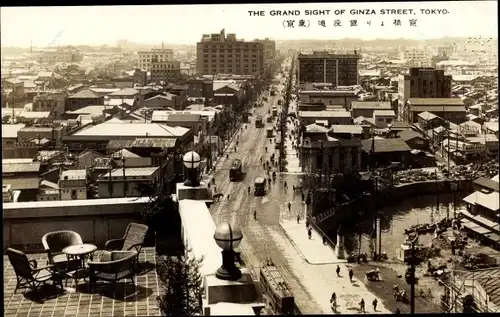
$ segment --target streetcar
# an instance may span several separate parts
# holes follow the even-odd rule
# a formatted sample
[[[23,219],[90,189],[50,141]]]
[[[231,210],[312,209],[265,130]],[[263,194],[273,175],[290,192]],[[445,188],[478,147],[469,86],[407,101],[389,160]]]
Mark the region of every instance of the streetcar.
[[[264,196],[265,194],[265,187],[266,181],[264,177],[256,177],[254,181],[254,195],[257,196]]]
[[[258,115],[260,116],[257,116],[255,123],[255,125],[257,128],[261,128],[264,127],[263,119],[262,116]]]
[[[285,280],[277,268],[277,267],[271,264],[272,265],[266,265],[260,269],[260,286],[267,305],[275,314],[292,315],[295,313],[295,305],[294,298]]]
[[[278,110],[276,106],[273,106],[272,109],[272,113],[273,117],[276,117],[278,114]]]
[[[242,169],[242,163],[240,159],[234,159],[232,162],[230,169],[230,181],[237,181],[241,180],[243,174]]]
[[[268,127],[267,130],[267,136],[268,138],[272,138],[274,135],[273,131],[274,132],[272,127]]]

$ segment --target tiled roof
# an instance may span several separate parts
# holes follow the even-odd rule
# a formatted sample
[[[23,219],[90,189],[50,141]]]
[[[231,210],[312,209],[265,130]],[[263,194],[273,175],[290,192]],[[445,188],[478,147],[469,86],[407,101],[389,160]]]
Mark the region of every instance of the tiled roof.
[[[177,113],[171,113],[173,114],[169,114],[167,122],[169,121],[176,122],[196,122],[200,121],[201,117],[202,116],[198,114],[184,113],[181,114]]]
[[[392,139],[387,139],[375,140],[374,143],[375,147],[374,148],[375,153],[394,152],[407,152],[411,151],[411,149],[404,140],[397,138],[390,138]],[[372,139],[361,140],[363,151],[370,152],[372,148]]]
[[[83,130],[77,131],[73,136],[97,136],[108,137],[112,136],[129,137],[179,137],[184,135],[190,130],[182,127],[172,127],[164,124],[150,123],[131,123],[127,122],[113,123],[108,122],[96,125]]]
[[[15,173],[28,173],[39,172],[41,163],[39,162],[32,162],[30,163],[23,163],[7,164],[3,164],[2,162],[2,174]]]
[[[398,133],[398,136],[405,141],[405,142],[418,137],[422,138],[422,137],[418,132],[411,130],[403,130]]]
[[[142,157],[138,155],[134,153],[133,153],[126,149],[121,149],[112,154],[112,156],[118,156],[126,158],[137,158]]]
[[[137,138],[134,140],[112,140],[108,142],[107,147],[108,149],[125,148],[171,148],[175,147],[177,140],[176,138]]]
[[[427,111],[426,111],[419,113],[417,116],[427,121],[431,120],[435,118],[437,118],[439,117]]]
[[[369,109],[367,110],[374,109],[391,109],[391,106],[389,102],[371,101],[352,101],[351,103],[351,107],[353,110],[356,109]]]
[[[463,106],[464,104],[463,100],[460,98],[409,98],[408,101],[412,106],[424,105],[435,106]]]
[[[139,91],[135,89],[131,88],[124,88],[120,90],[109,94],[111,96],[134,96],[140,93],[139,92]]]
[[[326,133],[330,130],[328,128],[315,124],[311,124],[306,126],[306,132],[311,133]]]
[[[2,138],[17,138],[18,134],[18,131],[25,127],[25,124],[2,124]]]
[[[84,89],[80,91],[68,97],[68,98],[75,99],[94,99],[102,97],[93,91],[89,89]]]

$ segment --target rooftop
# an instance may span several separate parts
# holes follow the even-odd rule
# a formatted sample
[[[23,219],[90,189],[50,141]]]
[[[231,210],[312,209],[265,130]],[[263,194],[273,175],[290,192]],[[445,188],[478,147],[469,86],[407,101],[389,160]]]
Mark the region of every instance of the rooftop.
[[[351,113],[348,111],[338,110],[340,111],[299,111],[298,116],[302,118],[311,118],[320,117],[324,118],[333,117],[351,117]]]
[[[21,129],[25,127],[25,124],[2,124],[2,138],[17,138],[18,134],[18,133]]]
[[[344,95],[357,95],[358,91],[354,90],[305,90],[299,92],[299,95],[305,95],[305,94],[317,96],[330,96],[339,95],[343,96]]]
[[[40,168],[40,162],[20,163],[12,163],[4,164],[2,161],[2,174],[17,173],[30,173],[39,172]]]
[[[121,121],[115,123],[109,122],[112,120],[93,126],[75,133],[74,136],[96,136],[107,137],[111,136],[148,137],[180,137],[186,134],[190,130],[182,127],[172,127],[164,124],[150,123],[130,123]]]
[[[72,180],[77,180],[86,179],[87,175],[87,173],[86,169],[78,169],[76,170],[70,170],[62,171],[60,179],[63,180],[67,177],[67,179]]]
[[[422,138],[420,134],[418,132],[411,130],[403,130],[398,133],[398,136],[405,141],[405,142],[413,139],[418,137]]]
[[[419,113],[417,116],[427,121],[432,120],[436,118],[438,118],[439,117],[427,111],[426,111]]]
[[[387,110],[383,109],[385,110],[374,110],[373,116],[395,116],[395,114],[394,110]]]
[[[362,134],[363,132],[363,130],[361,126],[357,125],[332,125],[330,129],[331,129],[331,132],[336,133],[341,133],[358,134]]]
[[[446,105],[448,106],[440,105],[441,106],[435,105],[419,105],[417,106],[413,106],[412,105],[411,110],[415,112],[425,111],[432,112],[466,112],[465,108],[462,104],[461,106],[455,105]]]
[[[67,114],[98,114],[96,113],[102,114],[103,110],[107,109],[105,105],[91,105],[76,110],[70,111],[66,111]]]
[[[378,110],[387,109],[387,110],[391,109],[391,107],[390,102],[370,101],[352,101],[351,103],[351,107],[353,110],[356,109],[369,109],[367,110],[374,109],[380,109]]]
[[[311,124],[306,126],[306,132],[311,133],[326,133],[330,130],[329,129],[323,126],[316,124]]]
[[[149,176],[156,172],[159,168],[160,167],[132,167],[128,168],[124,168],[126,169],[118,168],[111,171],[111,177],[114,177],[123,178],[123,170],[125,170],[125,177],[142,177]],[[102,179],[108,179],[110,175],[109,176],[110,173],[106,173],[102,175],[99,177]]]
[[[136,289],[128,283],[126,288],[119,282],[115,288],[99,288],[93,293],[87,292],[85,282],[78,282],[84,287],[78,287],[78,293],[67,291],[61,294],[50,294],[52,298],[48,298],[42,301],[30,291],[23,295],[23,289],[14,294],[16,283],[16,275],[6,255],[4,258],[4,316],[17,317],[60,316],[128,316],[161,316],[157,303],[156,298],[161,292],[160,287],[161,283],[158,278],[154,268],[158,260],[154,248],[143,248],[140,255],[140,263],[149,262],[142,265],[146,268],[138,273],[135,279]],[[47,255],[44,253],[28,254],[29,259],[35,259],[41,267],[47,260]],[[72,281],[68,279],[68,287],[75,287]]]
[[[134,96],[140,93],[139,92],[139,91],[135,89],[131,88],[123,88],[123,89],[110,93],[109,96]]]
[[[94,99],[102,97],[90,89],[84,89],[80,91],[68,97],[68,98],[73,99]]]
[[[427,106],[425,105],[432,106],[463,106],[464,104],[463,100],[460,98],[409,98],[408,101],[412,106],[420,106],[418,105]]]
[[[411,149],[404,140],[397,138],[393,138],[389,139],[378,139],[374,141],[374,153],[397,152],[407,152],[411,151]],[[361,140],[363,150],[366,152],[370,152],[372,148],[372,139]]]
[[[177,138],[137,138],[133,140],[110,140],[107,145],[107,148],[111,149],[122,148],[174,148],[177,142]]]

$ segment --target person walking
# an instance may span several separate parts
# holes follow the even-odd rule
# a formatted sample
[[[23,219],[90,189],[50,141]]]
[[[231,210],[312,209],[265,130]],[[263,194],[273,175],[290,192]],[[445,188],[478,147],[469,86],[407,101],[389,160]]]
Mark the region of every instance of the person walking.
[[[375,313],[377,311],[376,307],[377,309],[378,300],[375,298],[372,303]]]
[[[333,291],[330,301],[332,308],[334,308],[335,309],[337,305],[336,302],[336,293],[334,292]]]
[[[300,222],[300,215],[297,215],[297,224],[301,223]]]
[[[312,232],[311,228],[308,228],[308,238],[311,239],[312,237]]]
[[[351,284],[352,282],[352,278],[353,280],[354,273],[352,269],[349,269],[349,277]]]
[[[288,210],[290,213],[291,209],[291,202],[288,202]]]
[[[341,270],[339,265],[337,265],[336,272],[337,276],[340,277],[340,270]]]
[[[255,209],[253,213],[254,220],[257,220],[257,213]]]
[[[359,304],[360,304],[360,312],[366,313],[365,308],[365,303],[363,298],[362,298]]]

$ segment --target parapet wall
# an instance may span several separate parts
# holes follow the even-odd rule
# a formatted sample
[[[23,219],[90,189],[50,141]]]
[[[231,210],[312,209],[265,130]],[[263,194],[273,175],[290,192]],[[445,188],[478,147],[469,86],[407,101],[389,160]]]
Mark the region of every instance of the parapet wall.
[[[3,233],[3,248],[12,247],[27,252],[39,252],[43,251],[41,240],[44,234],[52,231],[65,230],[72,230],[80,234],[84,242],[92,243],[102,248],[107,240],[111,239],[120,238],[124,235],[127,225],[131,222],[141,222],[140,209],[146,204],[147,200],[142,198],[120,198],[116,199],[82,200],[77,203],[69,200],[67,205],[64,201],[51,202],[52,206],[46,202],[18,203],[3,203],[4,220]]]

